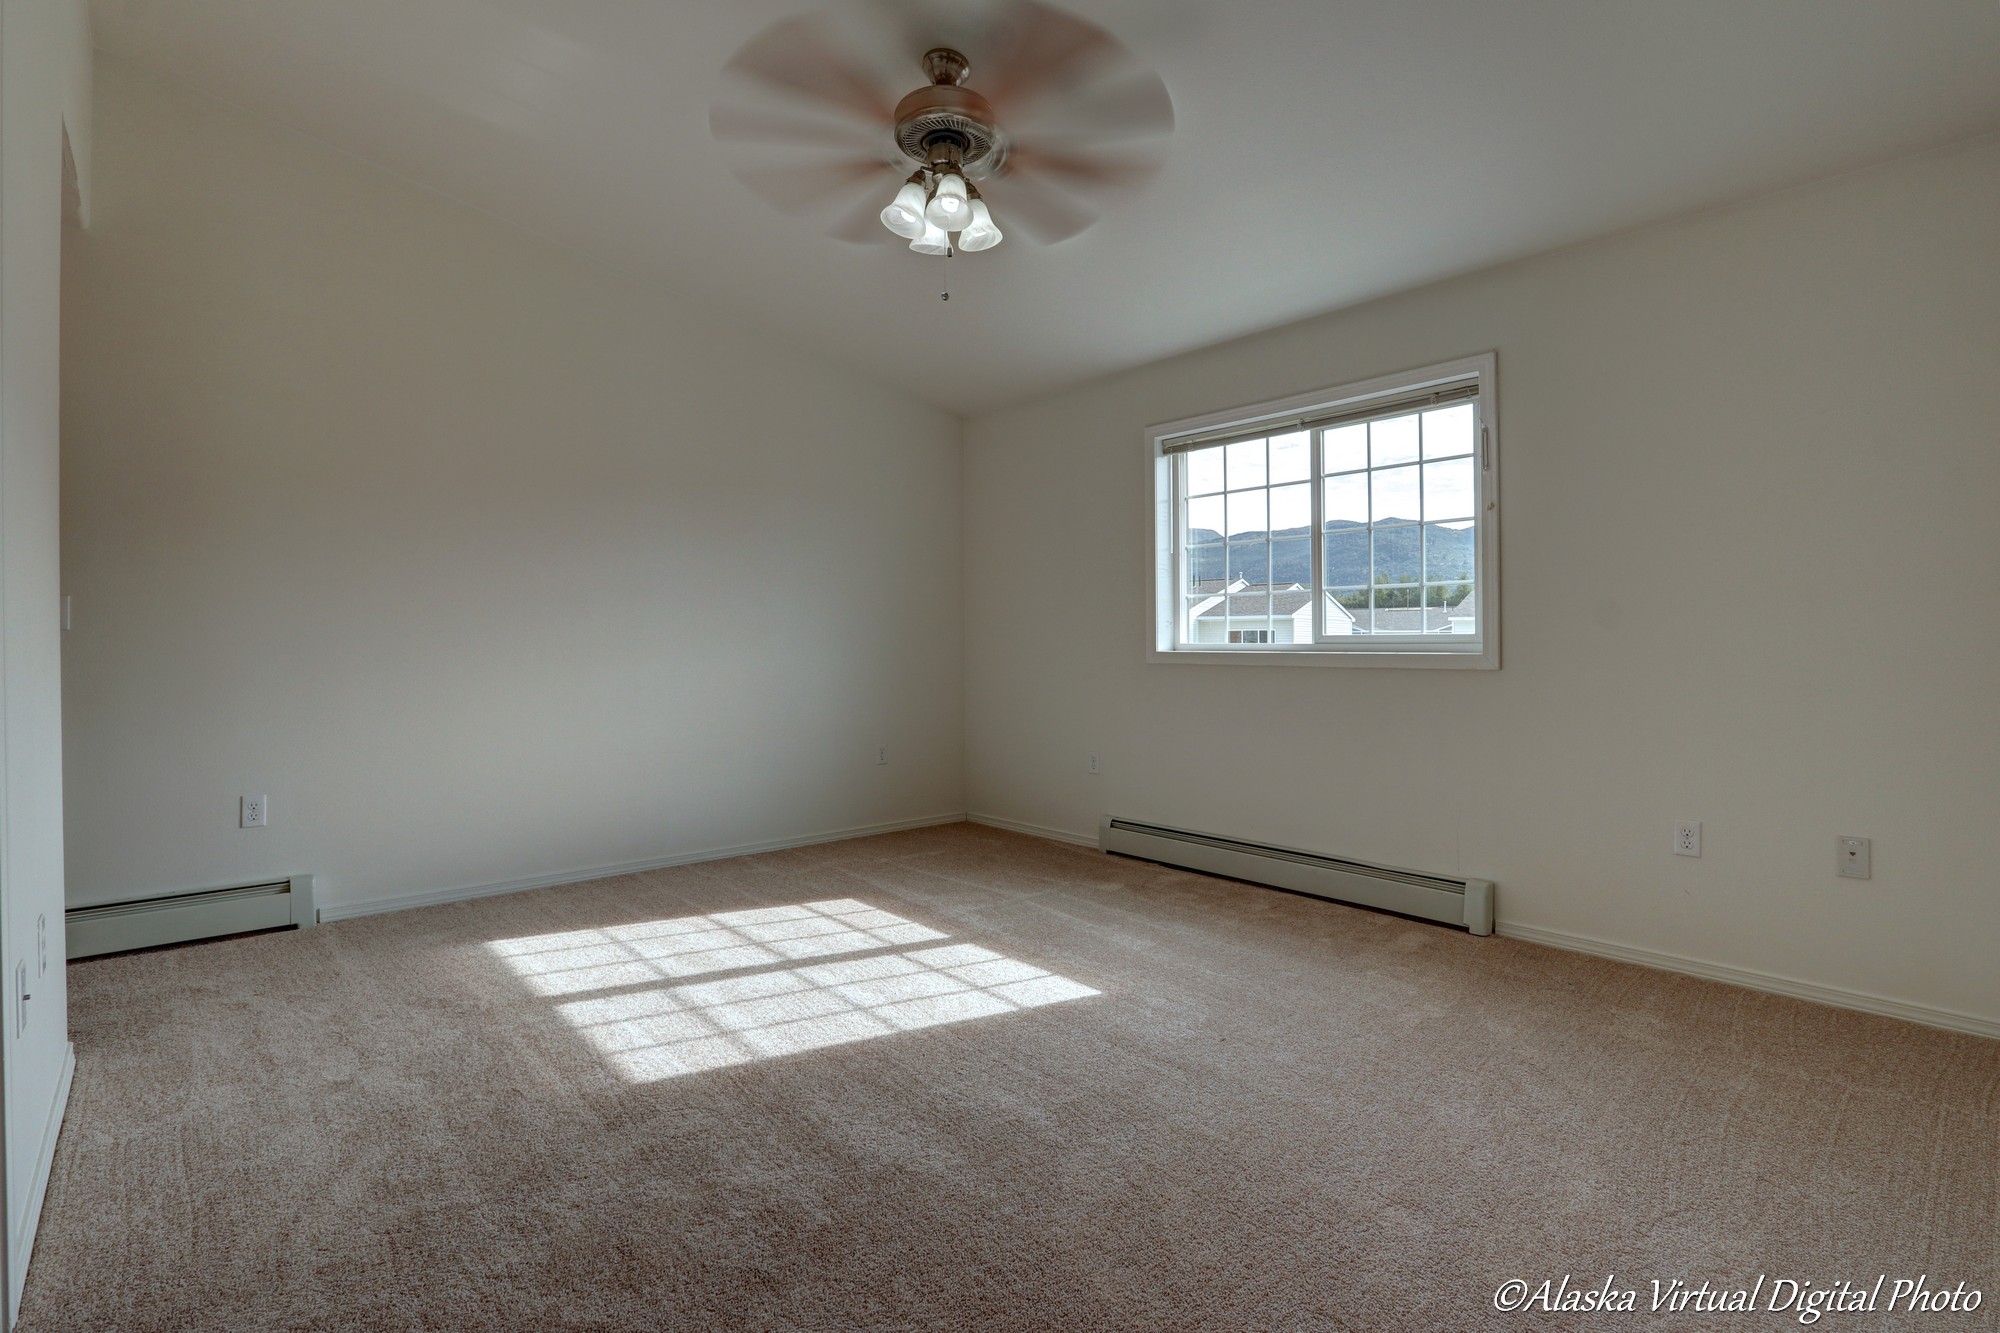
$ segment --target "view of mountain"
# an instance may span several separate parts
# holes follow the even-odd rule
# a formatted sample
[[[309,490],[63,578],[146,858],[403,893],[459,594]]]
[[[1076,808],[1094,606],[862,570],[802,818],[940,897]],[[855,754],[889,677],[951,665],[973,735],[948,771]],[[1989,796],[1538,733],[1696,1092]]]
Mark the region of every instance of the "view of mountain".
[[[1373,582],[1416,582],[1424,573],[1419,540],[1428,544],[1428,574],[1432,581],[1470,581],[1474,570],[1476,529],[1433,525],[1421,530],[1415,525],[1377,530],[1375,537],[1375,579],[1371,579],[1368,525],[1338,519],[1327,523],[1324,536],[1330,587],[1363,586]],[[1266,532],[1244,532],[1225,546],[1219,533],[1206,529],[1191,529],[1189,551],[1190,579],[1207,580],[1242,577],[1253,583],[1266,582]],[[1307,526],[1269,532],[1270,583],[1311,583],[1311,530]]]

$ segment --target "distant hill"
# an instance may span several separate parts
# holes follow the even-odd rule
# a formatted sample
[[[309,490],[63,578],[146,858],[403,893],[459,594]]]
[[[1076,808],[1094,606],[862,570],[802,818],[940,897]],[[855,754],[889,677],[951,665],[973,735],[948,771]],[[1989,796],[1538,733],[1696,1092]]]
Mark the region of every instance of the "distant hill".
[[[1263,532],[1242,533],[1227,549],[1221,543],[1221,535],[1206,529],[1190,529],[1190,577],[1199,580],[1220,580],[1239,575],[1256,584],[1265,582]],[[1330,586],[1356,586],[1370,583],[1367,525],[1336,519],[1325,526]],[[1449,529],[1434,525],[1427,529],[1431,580],[1471,580],[1475,560],[1475,528]],[[1376,574],[1388,582],[1417,581],[1422,569],[1418,527],[1381,529],[1376,535]],[[1299,527],[1270,532],[1272,583],[1311,583],[1311,528]]]

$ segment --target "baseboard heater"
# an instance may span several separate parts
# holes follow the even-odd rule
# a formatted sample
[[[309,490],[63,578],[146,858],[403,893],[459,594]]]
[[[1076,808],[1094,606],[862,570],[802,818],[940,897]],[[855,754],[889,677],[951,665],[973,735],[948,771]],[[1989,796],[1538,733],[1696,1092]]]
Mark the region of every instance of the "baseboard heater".
[[[1438,876],[1315,853],[1105,816],[1100,822],[1100,849],[1109,852],[1463,927],[1476,936],[1493,933],[1493,885],[1491,881]]]
[[[312,875],[296,875],[284,880],[81,907],[65,911],[67,958],[75,959],[261,930],[288,927],[306,928],[316,924]]]

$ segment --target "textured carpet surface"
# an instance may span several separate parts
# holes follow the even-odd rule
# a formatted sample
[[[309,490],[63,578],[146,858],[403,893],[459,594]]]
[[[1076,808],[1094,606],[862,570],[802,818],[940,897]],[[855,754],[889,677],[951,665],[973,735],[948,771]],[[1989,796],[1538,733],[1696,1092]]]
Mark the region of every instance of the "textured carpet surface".
[[[769,1330],[1798,1328],[1793,1313],[1647,1315],[1654,1279],[1715,1286],[1912,1278],[1984,1289],[1974,1312],[1827,1315],[1819,1328],[1994,1328],[2000,1296],[2000,1044],[1439,928],[962,824],[79,964],[69,970],[78,1068],[21,1319],[24,1330]],[[1639,1313],[1498,1312],[1496,1288],[1568,1276],[1572,1286],[1638,1288]]]

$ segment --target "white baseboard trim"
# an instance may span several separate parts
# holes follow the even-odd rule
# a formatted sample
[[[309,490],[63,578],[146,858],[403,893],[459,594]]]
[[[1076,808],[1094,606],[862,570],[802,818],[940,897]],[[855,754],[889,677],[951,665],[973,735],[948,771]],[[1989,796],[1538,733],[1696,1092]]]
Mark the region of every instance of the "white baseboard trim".
[[[1496,934],[1536,944],[1603,957],[1665,971],[1679,973],[1812,1002],[1879,1015],[1988,1038],[2000,1038],[2000,1021],[1962,1013],[1710,962],[1616,944],[1557,931],[1499,921],[1495,927]]]
[[[630,863],[572,870],[495,883],[466,885],[351,903],[321,903],[317,917],[322,923],[535,889],[577,883],[666,868],[966,821],[966,815],[960,811],[922,817],[687,853]]]
[[[980,813],[969,813],[964,818],[968,822],[1001,829],[1044,839],[1096,848],[1099,842],[1095,834],[1086,835]]]
[[[73,1044],[65,1043],[64,1057],[57,1086],[46,1117],[35,1161],[24,1215],[17,1221],[8,1258],[9,1290],[7,1294],[8,1327],[18,1318],[19,1309],[52,1169],[54,1153],[66,1112],[75,1070],[75,1052]]]

